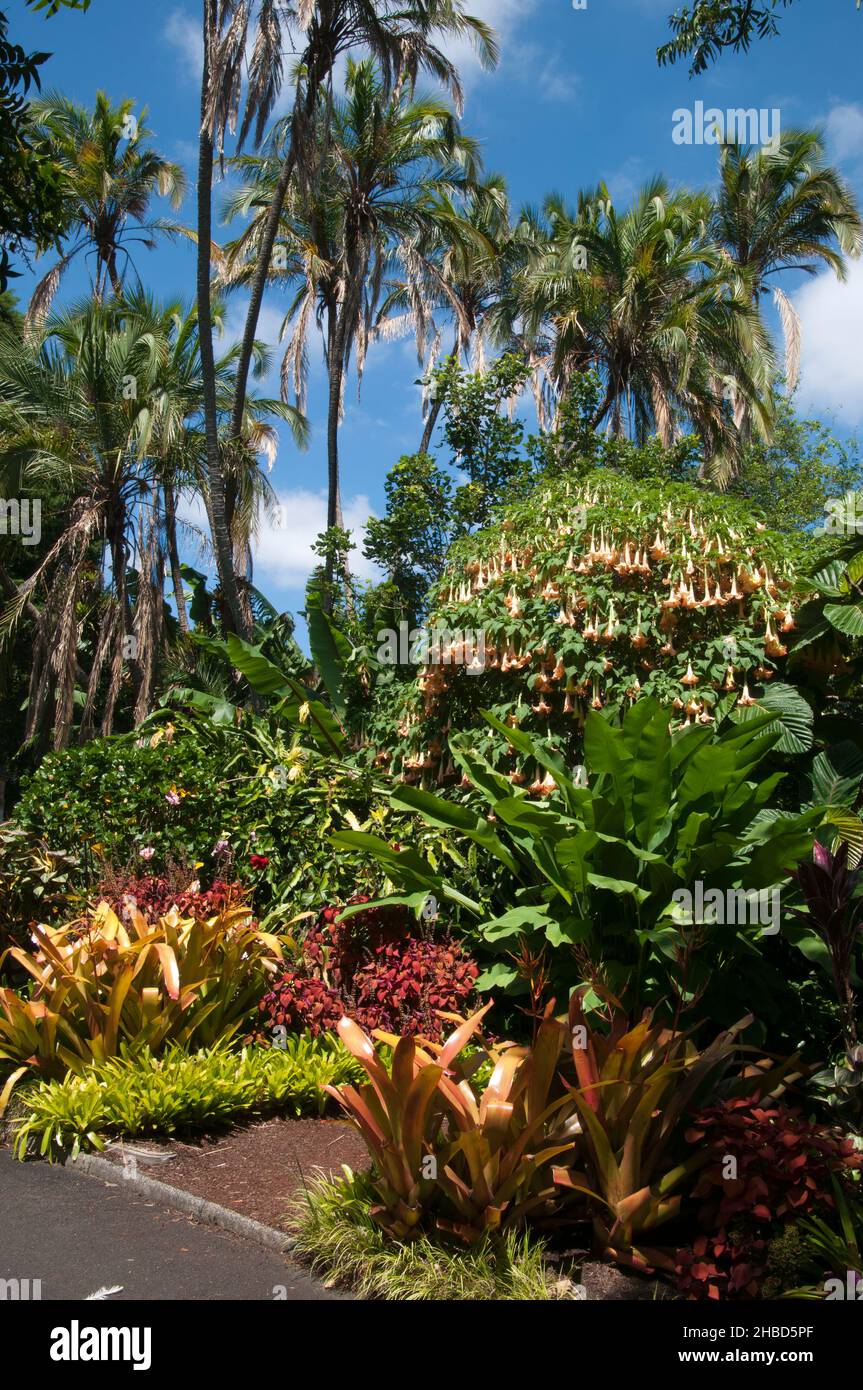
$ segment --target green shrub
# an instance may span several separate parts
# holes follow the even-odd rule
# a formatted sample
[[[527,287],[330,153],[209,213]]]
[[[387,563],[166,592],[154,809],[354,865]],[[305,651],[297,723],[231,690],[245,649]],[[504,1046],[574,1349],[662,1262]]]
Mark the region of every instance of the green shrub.
[[[164,868],[170,861],[211,864],[213,844],[237,831],[234,781],[217,747],[209,748],[188,737],[141,743],[128,736],[94,740],[83,746],[49,754],[26,784],[16,811],[17,823],[42,835],[50,844],[80,851],[92,873],[98,875],[100,862],[110,862],[119,867],[136,861],[148,871]],[[149,861],[140,859],[140,850],[155,850]],[[174,806],[169,797],[176,793],[180,804]]]
[[[60,1081],[39,1083],[22,1091],[17,1099],[25,1114],[15,1128],[14,1146],[20,1159],[33,1147],[48,1158],[71,1151],[74,1156],[83,1148],[103,1148],[106,1138],[162,1135],[225,1125],[249,1116],[277,1112],[296,1116],[322,1113],[327,1102],[324,1086],[354,1081],[362,1072],[336,1039],[287,1038],[285,1048],[247,1048],[237,1053],[222,1045],[192,1053],[171,1047],[159,1059],[147,1052],[132,1053],[125,1049],[121,1056]]]
[[[0,957],[9,945],[26,945],[34,923],[52,922],[67,911],[78,864],[74,856],[61,850],[53,849],[32,832],[8,822],[0,825]]]
[[[593,710],[587,715],[582,765],[573,773],[543,742],[486,714],[486,723],[511,746],[515,765],[545,773],[541,794],[534,798],[477,754],[474,734],[451,735],[452,755],[473,792],[463,805],[405,785],[392,794],[397,810],[415,812],[427,824],[449,828],[473,841],[483,896],[470,898],[471,884],[447,866],[438,869],[411,844],[396,849],[380,837],[343,831],[334,837],[335,844],[376,857],[404,902],[430,895],[458,915],[473,954],[492,957],[478,988],[529,996],[535,1008],[544,991],[565,999],[576,985],[602,979],[633,1008],[679,998],[681,1009],[700,999],[699,1010],[726,1027],[751,1010],[761,1018],[788,1008],[786,983],[769,964],[769,943],[751,901],[728,924],[697,904],[697,890],[756,894],[784,883],[787,871],[807,855],[823,810],[781,815],[769,809],[782,775],[767,775],[766,759],[782,736],[781,720],[762,714],[736,724],[727,720],[720,733],[705,725],[670,731],[668,712],[657,700],[642,699],[629,710],[621,726]],[[796,928],[790,940],[809,938]]]
[[[289,903],[292,911],[317,910],[322,902],[347,900],[364,887],[377,892],[382,880],[355,856],[334,856],[326,840],[329,832],[350,827],[383,828],[385,822],[397,819],[379,788],[380,778],[298,746],[269,731],[266,721],[245,720],[241,727],[221,728],[206,720],[174,715],[174,726],[151,729],[144,740],[127,736],[97,740],[84,746],[49,755],[27,783],[16,813],[18,823],[59,847],[73,847],[83,856],[82,874],[94,886],[109,868],[130,873],[166,873],[174,866],[186,866],[206,884],[215,876],[234,876],[254,888],[258,914],[279,903]]]

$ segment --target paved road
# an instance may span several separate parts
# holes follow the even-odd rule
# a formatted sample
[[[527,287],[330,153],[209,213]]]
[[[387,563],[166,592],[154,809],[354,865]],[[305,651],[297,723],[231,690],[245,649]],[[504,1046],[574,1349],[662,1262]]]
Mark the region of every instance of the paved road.
[[[272,1300],[278,1295],[289,1300],[330,1300],[340,1298],[278,1254],[194,1221],[129,1191],[120,1180],[115,1184],[42,1162],[17,1163],[8,1151],[0,1150],[0,1279],[40,1279],[42,1300],[83,1300],[103,1286],[122,1285],[122,1291],[110,1300]]]

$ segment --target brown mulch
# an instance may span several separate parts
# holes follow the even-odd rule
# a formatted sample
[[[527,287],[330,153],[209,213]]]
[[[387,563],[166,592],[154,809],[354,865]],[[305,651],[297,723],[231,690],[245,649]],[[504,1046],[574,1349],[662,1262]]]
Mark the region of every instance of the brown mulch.
[[[138,1171],[167,1184],[236,1211],[269,1226],[284,1229],[288,1224],[288,1207],[317,1171],[340,1177],[343,1163],[357,1171],[369,1165],[368,1151],[360,1135],[350,1126],[337,1120],[275,1118],[193,1141],[137,1139],[125,1143],[126,1152],[136,1155]],[[120,1146],[105,1153],[107,1158],[122,1162]],[[172,1155],[165,1161],[147,1161],[143,1154]]]

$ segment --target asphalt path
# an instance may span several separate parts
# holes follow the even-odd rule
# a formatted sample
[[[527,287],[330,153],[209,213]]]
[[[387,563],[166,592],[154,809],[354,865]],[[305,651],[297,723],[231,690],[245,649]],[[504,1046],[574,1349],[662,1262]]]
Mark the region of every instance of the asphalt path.
[[[0,1150],[0,1282],[0,1301],[6,1300],[5,1312],[12,1312],[9,1301],[24,1280],[41,1281],[41,1300],[85,1300],[104,1287],[121,1286],[110,1301],[220,1301],[334,1301],[345,1296],[328,1289],[282,1255],[193,1220],[130,1190],[119,1175],[116,1184],[45,1162],[18,1163],[8,1150]]]

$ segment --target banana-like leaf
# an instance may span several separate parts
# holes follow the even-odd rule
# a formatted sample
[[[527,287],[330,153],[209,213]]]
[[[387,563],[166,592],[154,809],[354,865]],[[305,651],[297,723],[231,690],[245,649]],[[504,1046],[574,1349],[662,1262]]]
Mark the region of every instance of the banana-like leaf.
[[[445,801],[441,798],[413,787],[400,786],[394,792],[391,799],[395,806],[419,812],[427,822],[439,828],[455,830],[474,841],[500,861],[516,878],[520,877],[520,865],[485,818],[478,815],[458,803]]]
[[[306,613],[312,656],[328,693],[335,713],[342,721],[346,713],[346,704],[344,692],[344,675],[350,661],[352,652],[351,644],[335,626],[323,607],[319,590],[316,586],[310,585],[307,594]]]

